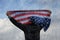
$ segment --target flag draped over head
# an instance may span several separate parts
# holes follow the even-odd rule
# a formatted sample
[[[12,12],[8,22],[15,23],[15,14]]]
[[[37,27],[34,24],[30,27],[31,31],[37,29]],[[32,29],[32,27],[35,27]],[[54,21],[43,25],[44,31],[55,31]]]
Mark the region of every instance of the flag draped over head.
[[[8,11],[7,14],[8,17],[12,17],[17,23],[26,24],[26,25],[31,24],[37,25],[38,26],[44,28],[44,31],[46,31],[49,27],[51,19],[50,20],[51,11],[47,10],[21,10],[19,11]]]
[[[30,21],[30,17],[33,16],[41,17],[44,18],[42,17],[50,18],[50,13],[52,13],[48,10],[23,10],[25,11],[21,10],[19,11],[8,11],[7,15],[15,19],[18,23],[27,24],[31,24],[33,22]]]

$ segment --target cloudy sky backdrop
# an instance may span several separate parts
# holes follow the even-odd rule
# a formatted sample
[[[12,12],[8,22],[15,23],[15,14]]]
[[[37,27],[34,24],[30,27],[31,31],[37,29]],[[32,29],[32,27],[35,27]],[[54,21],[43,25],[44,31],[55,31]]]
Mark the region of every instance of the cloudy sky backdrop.
[[[40,10],[43,9],[47,9],[52,11],[51,18],[52,19],[50,27],[47,32],[43,32],[45,31],[41,30],[41,40],[60,40],[59,36],[60,38],[60,0],[0,0],[0,40],[25,40],[24,36],[24,32],[19,29],[11,23],[6,15],[6,12],[12,10],[26,10],[24,9],[29,10],[33,10],[31,9],[35,10],[39,10],[38,9]]]

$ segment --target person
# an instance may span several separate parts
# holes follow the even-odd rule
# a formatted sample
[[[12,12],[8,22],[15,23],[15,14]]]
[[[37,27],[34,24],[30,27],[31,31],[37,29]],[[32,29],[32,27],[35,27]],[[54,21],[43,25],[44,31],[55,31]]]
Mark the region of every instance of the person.
[[[40,40],[40,32],[42,28],[46,25],[46,21],[44,20],[48,20],[49,24],[47,24],[46,28],[44,30],[46,31],[48,28],[51,20],[49,18],[49,20],[46,18],[42,18],[34,16],[31,16],[30,18],[30,22],[31,20],[32,24],[26,25],[19,23],[15,20],[13,20],[15,19],[9,16],[8,17],[12,23],[20,29],[24,31],[25,35],[25,40]]]

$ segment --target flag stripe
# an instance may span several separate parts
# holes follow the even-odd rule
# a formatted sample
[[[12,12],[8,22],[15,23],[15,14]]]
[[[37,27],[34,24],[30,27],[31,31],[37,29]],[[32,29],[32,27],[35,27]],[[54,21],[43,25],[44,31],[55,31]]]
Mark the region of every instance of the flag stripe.
[[[15,20],[19,22],[20,21],[28,20],[29,18],[28,16],[27,18],[23,18],[18,20]]]
[[[31,24],[33,22],[24,22],[26,23],[21,23],[24,24]]]
[[[13,16],[13,18],[15,18],[21,16],[30,15],[34,15],[31,13],[29,14],[21,14]],[[35,15],[39,15],[46,16],[50,16],[50,14],[36,14],[35,12]]]
[[[39,14],[37,13],[41,14],[39,13],[48,14],[48,12],[16,12],[13,14],[9,14],[12,16],[18,15],[21,14],[33,13],[35,14],[35,13]]]
[[[33,23],[28,21],[30,20],[25,20],[23,21],[18,21],[16,22],[24,24],[28,24]]]
[[[21,13],[30,12],[28,13],[35,12],[44,12],[45,13],[46,12],[50,14],[51,14],[51,11],[49,10],[18,10],[14,11],[9,11],[8,10],[7,15],[15,14],[17,12],[23,12]]]
[[[20,20],[18,19],[26,18],[32,16],[42,17],[51,18],[49,17],[38,15],[26,15],[24,16],[20,16],[15,18],[15,20]]]

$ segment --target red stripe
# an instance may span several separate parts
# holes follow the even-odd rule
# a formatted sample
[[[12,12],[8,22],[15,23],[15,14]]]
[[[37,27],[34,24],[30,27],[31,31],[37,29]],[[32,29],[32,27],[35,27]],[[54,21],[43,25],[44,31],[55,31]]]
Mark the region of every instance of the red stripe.
[[[31,24],[33,22],[24,22],[26,23],[22,23],[25,24]]]
[[[14,11],[8,11],[7,14],[8,16],[17,12],[47,12],[51,14],[51,11],[49,10],[16,10]]]
[[[19,22],[17,23],[26,24],[31,24],[33,22],[28,22],[30,21],[26,22],[23,22],[25,23]]]
[[[12,11],[8,11],[7,14],[9,16],[15,13],[15,12]]]
[[[46,14],[38,13],[39,14],[35,13],[29,13],[25,14],[19,14],[15,16],[12,17],[15,18],[20,16],[31,15],[33,14],[45,16],[50,16],[50,14]]]
[[[24,18],[16,20],[17,22],[27,20],[30,18],[28,17],[26,18]]]

